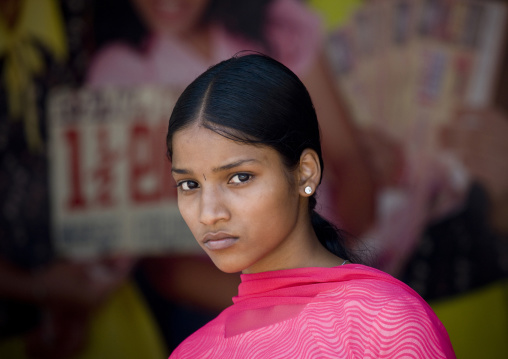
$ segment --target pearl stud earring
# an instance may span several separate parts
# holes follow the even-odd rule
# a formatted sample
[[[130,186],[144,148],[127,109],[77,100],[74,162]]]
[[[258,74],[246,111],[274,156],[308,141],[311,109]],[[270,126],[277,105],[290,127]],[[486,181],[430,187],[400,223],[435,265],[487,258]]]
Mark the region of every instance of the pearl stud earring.
[[[312,192],[312,188],[310,186],[306,186],[304,190],[306,194],[309,194],[309,196]]]

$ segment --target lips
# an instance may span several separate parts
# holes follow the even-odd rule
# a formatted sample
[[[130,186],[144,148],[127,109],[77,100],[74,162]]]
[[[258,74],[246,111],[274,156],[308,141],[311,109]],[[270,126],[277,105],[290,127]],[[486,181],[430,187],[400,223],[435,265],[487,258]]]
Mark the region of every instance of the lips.
[[[207,233],[203,238],[202,242],[207,249],[214,250],[220,250],[228,248],[234,245],[238,239],[237,237],[225,232],[218,232],[214,233]]]

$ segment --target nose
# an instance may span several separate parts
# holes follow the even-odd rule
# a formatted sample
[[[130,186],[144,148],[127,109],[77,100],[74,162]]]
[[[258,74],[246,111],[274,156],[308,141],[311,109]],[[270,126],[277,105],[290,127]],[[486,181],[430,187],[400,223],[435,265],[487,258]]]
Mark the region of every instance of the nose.
[[[226,202],[224,194],[221,188],[203,188],[200,203],[200,208],[199,219],[201,223],[210,226],[214,225],[221,221],[225,221],[229,220],[231,215]]]

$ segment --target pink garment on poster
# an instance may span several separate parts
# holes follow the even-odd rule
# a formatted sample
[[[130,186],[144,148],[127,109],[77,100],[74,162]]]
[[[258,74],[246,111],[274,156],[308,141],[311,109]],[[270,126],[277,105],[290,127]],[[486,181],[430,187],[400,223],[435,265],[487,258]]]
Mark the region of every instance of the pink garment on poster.
[[[230,34],[219,24],[215,24],[212,28],[211,39],[213,52],[210,59],[205,59],[185,43],[174,37],[153,35],[148,41],[147,49],[143,52],[123,43],[113,43],[102,50],[95,58],[89,71],[87,81],[88,85],[94,87],[100,87],[113,85],[126,86],[152,84],[161,84],[182,88],[186,86],[209,67],[244,50],[263,51],[260,46],[237,36]],[[270,6],[266,26],[266,36],[273,49],[273,56],[287,66],[299,76],[303,75],[315,59],[322,46],[322,38],[319,18],[308,10],[305,6],[294,0],[277,0]]]
[[[445,328],[429,306],[417,293],[401,282],[383,272],[362,265],[350,264],[332,268],[302,268],[242,275],[242,282],[239,287],[239,295],[233,299],[235,304],[224,311],[215,319],[188,338],[172,353],[171,358],[340,358],[456,358]]]

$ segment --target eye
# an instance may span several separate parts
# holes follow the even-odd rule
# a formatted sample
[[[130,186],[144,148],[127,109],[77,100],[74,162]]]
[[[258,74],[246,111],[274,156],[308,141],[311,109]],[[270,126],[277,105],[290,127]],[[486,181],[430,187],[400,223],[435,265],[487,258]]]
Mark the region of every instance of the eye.
[[[198,183],[194,181],[192,181],[186,180],[188,181],[184,181],[178,182],[177,187],[178,187],[183,191],[189,191],[195,189],[199,187]]]
[[[229,180],[229,183],[237,184],[247,182],[254,177],[250,174],[244,173],[240,173],[235,175]]]

